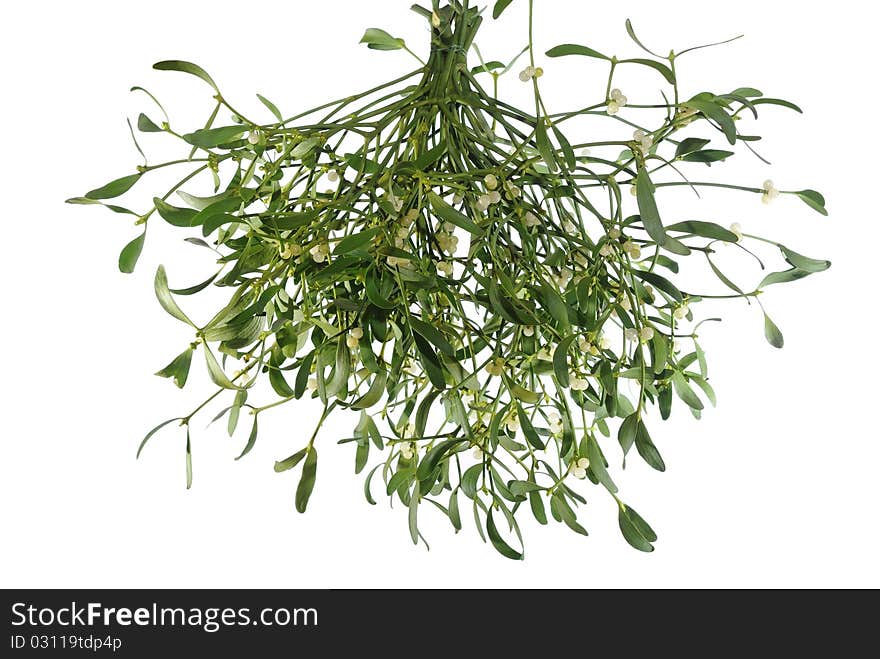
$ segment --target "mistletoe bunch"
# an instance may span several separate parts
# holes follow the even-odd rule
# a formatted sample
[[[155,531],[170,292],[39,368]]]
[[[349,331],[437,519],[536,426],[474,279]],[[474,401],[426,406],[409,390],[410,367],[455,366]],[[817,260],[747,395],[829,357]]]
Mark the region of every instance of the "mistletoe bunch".
[[[587,501],[577,487],[587,479],[618,502],[621,534],[636,550],[651,551],[657,536],[645,520],[619,498],[610,467],[632,450],[657,471],[666,467],[646,423],[650,407],[667,419],[677,399],[696,416],[715,399],[698,336],[697,304],[704,299],[744,299],[762,308],[760,294],[766,286],[796,280],[830,267],[780,244],[708,221],[665,221],[658,202],[664,187],[725,187],[771,201],[781,195],[796,197],[825,215],[824,198],[814,190],[780,191],[769,181],[759,187],[691,179],[689,172],[711,170],[760,138],[739,131],[740,120],[770,105],[799,108],[750,88],[680,98],[676,62],[695,48],[659,57],[642,45],[628,22],[627,31],[646,56],[621,60],[571,43],[549,50],[547,58],[574,56],[607,71],[607,82],[578,110],[550,114],[541,95],[541,75],[532,40],[533,8],[530,0],[528,62],[518,78],[534,90],[534,107],[524,111],[499,99],[499,82],[518,65],[484,60],[473,42],[484,17],[468,0],[434,1],[430,8],[412,7],[426,20],[431,37],[430,57],[413,72],[382,86],[286,119],[272,102],[259,97],[274,119],[264,124],[236,110],[204,69],[182,60],[159,62],[154,68],[189,73],[211,86],[216,104],[203,128],[185,133],[141,113],[136,125],[142,133],[160,133],[183,142],[190,153],[178,160],[150,165],[71,201],[133,215],[142,232],[120,254],[120,270],[133,272],[150,226],[164,223],[186,231],[189,243],[216,252],[218,268],[204,283],[171,290],[163,267],[155,275],[155,292],[164,310],[193,329],[193,341],[159,374],[183,388],[197,351],[218,390],[190,414],[167,421],[146,435],[140,449],[162,428],[176,422],[186,427],[187,487],[192,479],[190,424],[194,416],[223,396],[230,435],[245,412],[252,428],[240,458],[254,447],[262,414],[307,397],[321,401],[324,415],[301,449],[274,464],[277,472],[302,469],[294,504],[304,512],[314,487],[318,463],[318,430],[331,413],[352,412],[355,468],[359,473],[381,454],[366,478],[365,495],[372,504],[378,473],[383,491],[408,507],[411,538],[418,543],[420,506],[428,501],[461,530],[461,505],[469,506],[479,534],[507,558],[522,558],[519,514],[526,508],[543,525],[551,518],[586,536],[575,510]],[[753,287],[740,287],[713,259],[721,245],[748,256],[752,242],[773,244],[787,265]],[[111,203],[158,169],[183,168],[186,174],[141,214]],[[192,320],[179,300],[209,288],[229,290],[228,301],[207,323]],[[649,67],[664,91],[628,96],[614,85],[621,67]],[[674,283],[683,259],[700,260],[722,289],[691,290]],[[607,135],[575,139],[568,126],[581,117],[605,118]],[[372,28],[362,40],[373,50],[409,50],[404,41]],[[213,179],[214,195],[198,196],[185,191],[198,176]],[[782,333],[764,312],[765,333],[772,346],[783,347]],[[494,6],[496,19],[512,1],[502,0]]]

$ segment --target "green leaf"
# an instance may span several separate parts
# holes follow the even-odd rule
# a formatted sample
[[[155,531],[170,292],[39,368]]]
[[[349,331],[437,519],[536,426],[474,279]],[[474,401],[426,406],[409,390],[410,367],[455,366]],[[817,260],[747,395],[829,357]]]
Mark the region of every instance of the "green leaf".
[[[276,105],[260,94],[256,94],[257,97],[261,102],[273,115],[279,122],[283,122],[283,117],[280,112]]]
[[[715,223],[700,221],[687,221],[674,224],[666,227],[667,231],[681,232],[710,239],[733,243],[738,242],[738,237],[731,231]]]
[[[133,174],[115,180],[101,187],[87,193],[85,197],[90,200],[100,200],[116,198],[122,195],[134,186],[141,178],[141,174]]]
[[[431,192],[427,195],[435,215],[441,220],[450,223],[463,229],[476,236],[482,235],[483,231],[469,218],[458,211],[448,204],[435,193]]]
[[[511,4],[514,0],[497,0],[494,6],[493,11],[493,18],[498,19],[503,13]]]
[[[417,521],[418,508],[420,501],[420,489],[419,482],[416,480],[410,499],[408,509],[408,524],[411,537],[413,544],[418,545],[419,535]]]
[[[284,460],[275,462],[274,469],[275,473],[281,473],[290,470],[297,466],[302,459],[306,456],[308,449],[304,448]]]
[[[352,404],[352,409],[357,410],[365,410],[375,405],[380,401],[385,390],[387,379],[387,372],[383,371],[375,375],[369,389],[362,397]]]
[[[376,161],[365,158],[362,154],[347,154],[345,157],[346,163],[353,169],[358,172],[362,172],[368,174],[376,174],[383,170],[382,165]]]
[[[686,403],[691,409],[700,410],[704,409],[704,405],[693,390],[681,372],[676,371],[672,377],[672,382],[676,393],[682,401]]]
[[[148,442],[155,434],[168,425],[176,421],[183,421],[183,418],[175,418],[166,421],[160,424],[154,428],[144,437],[139,446],[136,457],[138,458]]]
[[[439,359],[429,343],[418,334],[414,334],[413,338],[416,345],[420,362],[433,386],[440,391],[446,389],[446,382],[441,363]]]
[[[140,131],[149,133],[152,132],[163,132],[163,129],[154,123],[148,116],[143,113],[140,113],[138,119],[137,126]]]
[[[227,424],[227,432],[230,437],[233,436],[237,428],[240,415],[241,409],[247,399],[247,391],[242,390],[236,393],[233,404],[229,410],[229,418]]]
[[[546,447],[544,443],[540,438],[533,425],[520,404],[516,402],[516,409],[521,428],[529,444],[533,447],[540,450],[544,450]]]
[[[413,331],[420,335],[432,344],[442,353],[450,357],[455,357],[456,351],[446,338],[435,326],[425,322],[413,316],[410,316],[409,323]]]
[[[737,137],[736,127],[733,120],[723,107],[717,103],[707,98],[694,97],[683,105],[693,108],[718,124],[730,144],[735,144]]]
[[[748,98],[754,98],[762,96],[762,92],[754,88],[744,87],[743,88],[739,88],[733,91],[730,95],[736,96],[740,96]]]
[[[467,439],[453,439],[446,440],[438,444],[429,451],[422,460],[419,465],[416,474],[417,480],[422,481],[428,479],[444,458],[454,449],[463,443],[469,442]]]
[[[619,511],[619,526],[623,536],[630,545],[639,551],[648,552],[653,552],[654,548],[651,543],[656,541],[657,537],[653,530],[634,510],[621,503]]]
[[[494,522],[492,514],[492,508],[490,507],[487,514],[486,526],[487,533],[492,544],[495,549],[504,556],[512,560],[523,560],[524,555],[514,549],[508,544],[504,540],[500,535]]]
[[[659,452],[653,443],[646,427],[643,421],[639,420],[635,438],[636,447],[638,452],[648,465],[656,470],[661,472],[665,471],[665,464]]]
[[[817,191],[809,189],[793,193],[799,197],[806,204],[824,216],[828,216],[828,212],[825,206],[826,202],[824,196]]]
[[[768,315],[765,312],[764,316],[765,320],[765,336],[769,343],[774,347],[780,349],[784,348],[784,337],[780,330]]]
[[[226,375],[207,343],[203,343],[206,362],[210,378],[216,385],[225,389],[236,390],[241,389],[233,383]]]
[[[210,85],[213,89],[219,93],[219,89],[209,74],[199,66],[191,62],[174,60],[168,60],[159,62],[153,65],[153,69],[165,71],[175,71],[187,73],[198,77]]]
[[[192,357],[194,351],[193,347],[190,347],[175,358],[168,366],[156,373],[157,376],[172,379],[177,387],[183,389],[186,383],[190,369]]]
[[[759,290],[767,286],[775,284],[789,283],[809,276],[811,273],[795,268],[784,271],[771,273],[764,277],[764,278],[758,286]]]
[[[146,232],[144,232],[125,246],[119,255],[118,264],[119,269],[122,273],[129,274],[133,273],[137,263],[142,253],[145,242]]]
[[[641,48],[650,54],[656,57],[658,56],[652,51],[647,48],[637,37],[631,22],[630,19],[626,19],[625,26],[626,26],[626,30],[631,39]]]
[[[674,74],[668,66],[662,63],[653,60],[637,58],[635,59],[620,60],[619,64],[633,63],[652,68],[660,73],[670,84],[674,85],[676,83]]]
[[[269,371],[268,370],[270,384],[275,393],[284,398],[291,398],[295,397],[295,392],[290,386],[280,369],[276,366],[270,366]]]
[[[610,60],[610,58],[590,48],[584,46],[572,44],[562,44],[547,51],[546,55],[552,58],[576,55],[606,60]]]
[[[191,489],[193,480],[192,457],[191,442],[190,429],[188,425],[187,428],[185,458],[186,480],[186,486],[187,490]]]
[[[295,159],[300,159],[305,157],[312,153],[321,143],[320,137],[311,137],[299,143],[291,152],[291,157]]]
[[[786,259],[791,265],[799,269],[812,274],[828,270],[832,265],[830,261],[810,258],[802,255],[780,244],[779,247]]]
[[[640,166],[636,184],[638,205],[642,223],[650,236],[658,245],[662,245],[667,241],[667,236],[661,220],[659,212],[654,195],[655,188],[646,168]]]
[[[528,496],[530,505],[533,515],[538,522],[543,525],[547,525],[547,519],[544,505],[540,495],[538,492],[530,492]]]
[[[722,150],[703,150],[684,155],[681,159],[688,162],[692,162],[711,163],[725,160],[736,154],[733,152]]]
[[[360,42],[367,44],[370,49],[387,51],[398,50],[402,49],[405,45],[404,40],[394,37],[384,30],[376,28],[370,28],[365,33]]]
[[[191,133],[183,135],[183,140],[194,146],[207,149],[213,148],[225,144],[236,141],[248,130],[246,126],[238,125],[230,126],[206,129],[201,129]]]
[[[636,437],[640,423],[640,418],[638,413],[634,413],[624,419],[619,429],[618,436],[618,441],[622,449],[625,457],[635,442]]]
[[[562,151],[566,166],[570,170],[574,170],[577,166],[577,157],[570,142],[560,128],[555,123],[552,127],[552,129]]]
[[[683,156],[700,150],[704,147],[709,144],[711,140],[698,138],[685,138],[678,146],[676,152],[676,157],[679,158]]]
[[[199,212],[193,209],[176,207],[171,205],[159,198],[154,198],[153,202],[160,217],[173,226],[181,228],[187,228],[195,226],[194,221]]]
[[[769,98],[759,98],[752,101],[753,105],[767,104],[781,106],[795,111],[802,114],[803,110],[795,104],[781,99]]]
[[[556,157],[554,148],[550,141],[547,131],[547,126],[543,119],[539,118],[536,127],[536,142],[537,148],[542,158],[549,168],[552,173],[558,171],[558,163]]]
[[[125,214],[137,216],[138,214],[126,208],[116,205],[102,203],[101,201],[84,197],[76,197],[65,200],[65,203],[76,205],[99,205],[112,211],[119,214]]]
[[[448,508],[450,520],[457,534],[462,528],[462,526],[458,501],[458,488],[456,488],[451,492]]]
[[[255,444],[258,436],[258,417],[255,413],[252,428],[247,442],[242,452],[235,460],[237,461],[243,458],[251,451]]]
[[[729,288],[742,295],[745,293],[721,271],[707,255],[707,260],[712,270],[722,283],[723,283]]]
[[[295,504],[296,510],[300,513],[305,513],[315,482],[318,456],[317,451],[314,447],[310,447],[306,456],[302,474],[296,493],[295,500]]]
[[[598,481],[606,487],[610,492],[615,493],[619,490],[617,488],[607,471],[605,464],[605,460],[600,447],[597,441],[594,437],[590,436],[587,439],[587,457],[590,462],[590,469]]]
[[[632,270],[633,274],[643,280],[648,282],[680,303],[683,299],[683,295],[674,284],[662,276],[650,271],[646,271]]]
[[[339,256],[354,251],[358,250],[367,245],[377,236],[382,232],[382,227],[377,227],[371,229],[363,230],[345,237],[339,242],[334,250],[334,255]]]
[[[573,334],[560,341],[553,355],[553,366],[556,379],[559,385],[564,388],[568,388],[570,384],[570,377],[568,363],[568,352],[572,344],[576,337]]]
[[[155,293],[160,304],[169,314],[181,321],[195,328],[194,323],[187,317],[174,300],[168,286],[167,277],[164,266],[160,265],[157,271],[154,282],[154,287]]]

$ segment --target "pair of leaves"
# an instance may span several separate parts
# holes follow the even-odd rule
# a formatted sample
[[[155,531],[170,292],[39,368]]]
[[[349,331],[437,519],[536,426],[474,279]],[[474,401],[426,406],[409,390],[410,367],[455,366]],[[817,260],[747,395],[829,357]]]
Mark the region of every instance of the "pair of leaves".
[[[302,475],[298,485],[295,497],[295,506],[297,511],[301,513],[305,512],[315,484],[318,455],[316,449],[312,446],[301,450],[284,460],[276,462],[274,467],[275,473],[281,473],[293,469],[305,458]]]
[[[657,540],[657,535],[648,523],[633,509],[621,503],[619,507],[619,527],[623,536],[629,544],[637,550],[649,553],[655,551],[652,543]]]
[[[638,452],[648,465],[660,472],[665,471],[665,464],[658,450],[652,441],[647,429],[638,412],[635,412],[626,418],[619,428],[618,439],[625,456],[635,443]]]

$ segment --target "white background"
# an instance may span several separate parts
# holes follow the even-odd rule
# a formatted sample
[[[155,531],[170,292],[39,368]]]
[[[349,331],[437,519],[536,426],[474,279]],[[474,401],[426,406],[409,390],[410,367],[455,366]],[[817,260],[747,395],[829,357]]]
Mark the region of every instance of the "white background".
[[[671,422],[651,426],[670,469],[659,475],[636,461],[618,480],[625,497],[661,534],[654,555],[630,551],[616,529],[615,506],[596,488],[586,490],[590,503],[579,516],[592,535],[584,539],[553,523],[549,529],[526,523],[526,562],[511,563],[481,543],[467,514],[464,532],[454,537],[446,521],[428,511],[422,524],[433,550],[412,547],[401,507],[369,506],[362,497],[362,478],[353,475],[353,447],[333,445],[354,426],[347,417],[323,433],[317,487],[305,517],[292,510],[297,473],[273,474],[272,462],[302,447],[317,411],[304,405],[264,416],[259,444],[244,461],[233,462],[248,434],[245,426],[235,438],[194,424],[195,487],[184,490],[184,437],[174,427],[155,438],[139,462],[133,459],[138,440],[157,422],[189,411],[212,387],[197,366],[184,394],[152,374],[185,346],[189,334],[154,303],[151,279],[159,262],[167,264],[175,287],[195,283],[212,265],[172,227],[154,225],[137,274],[126,278],[115,269],[118,250],[137,234],[127,218],[93,208],[65,206],[63,201],[129,172],[139,163],[123,119],[144,110],[159,119],[146,97],[127,93],[132,84],[142,84],[165,101],[176,127],[194,130],[210,109],[209,90],[193,77],[150,70],[153,62],[171,58],[194,60],[210,71],[228,98],[269,121],[253,93],[271,97],[287,115],[399,75],[412,67],[405,53],[374,53],[357,44],[364,27],[384,27],[424,54],[427,37],[422,19],[407,10],[412,0],[297,2],[10,2],[0,40],[2,156],[3,300],[2,454],[0,458],[0,585],[7,587],[662,587],[880,587],[878,489],[876,270],[872,249],[878,237],[874,116],[877,105],[875,29],[858,2],[806,3],[741,0],[727,9],[651,2],[606,3],[538,0],[538,52],[567,41],[623,56],[640,56],[623,29],[630,16],[644,41],[664,51],[746,33],[738,43],[690,56],[679,65],[686,93],[750,86],[803,105],[805,116],[767,107],[757,128],[766,138],[759,148],[775,165],[768,167],[746,154],[729,163],[725,177],[752,186],[771,176],[782,189],[819,188],[828,196],[831,217],[823,219],[792,197],[765,208],[755,197],[723,194],[663,200],[684,218],[742,223],[747,230],[781,240],[804,254],[834,260],[833,270],[766,293],[766,304],[787,338],[783,352],[764,343],[760,312],[741,303],[724,306],[725,321],[701,332],[721,405],[697,423],[679,407]],[[579,107],[600,93],[606,69],[592,60],[546,62],[545,93],[554,111]],[[487,24],[480,42],[486,56],[503,60],[525,44],[525,0],[517,0],[501,24]],[[141,140],[150,154],[170,154],[163,135]],[[649,74],[632,82],[631,98],[656,81]],[[505,87],[522,101],[524,92],[514,77]]]

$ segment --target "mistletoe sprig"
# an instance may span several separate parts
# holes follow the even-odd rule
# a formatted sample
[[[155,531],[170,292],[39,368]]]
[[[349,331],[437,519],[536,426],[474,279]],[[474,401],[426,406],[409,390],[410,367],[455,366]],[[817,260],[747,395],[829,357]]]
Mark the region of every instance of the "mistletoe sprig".
[[[376,485],[407,507],[412,541],[418,544],[421,505],[429,501],[460,531],[463,505],[470,508],[478,533],[507,558],[523,558],[519,517],[526,508],[541,525],[555,520],[586,536],[576,510],[587,501],[577,486],[586,479],[617,502],[621,534],[636,550],[651,551],[657,536],[646,521],[620,498],[610,465],[633,452],[659,472],[666,467],[648,428],[649,409],[668,419],[677,400],[696,417],[715,399],[698,333],[697,304],[705,299],[743,300],[762,314],[768,342],[782,348],[783,336],[764,309],[760,295],[766,287],[803,278],[831,266],[733,226],[675,218],[659,202],[666,187],[721,188],[769,201],[792,196],[826,215],[823,196],[813,190],[779,191],[770,180],[758,187],[704,179],[742,146],[753,153],[758,137],[739,128],[767,106],[798,107],[750,88],[681,98],[676,63],[696,47],[660,57],[642,45],[628,21],[626,30],[644,55],[619,60],[582,45],[559,45],[546,58],[582,57],[586,72],[603,71],[603,83],[581,109],[551,114],[545,103],[532,35],[535,8],[529,0],[529,45],[511,62],[485,61],[473,42],[484,17],[468,0],[434,1],[430,8],[414,6],[431,30],[430,57],[414,71],[379,87],[285,119],[274,103],[259,97],[274,120],[264,124],[235,109],[205,69],[186,61],[161,61],[154,68],[198,76],[214,93],[214,107],[202,129],[178,132],[153,95],[163,121],[141,113],[136,127],[183,142],[181,159],[137,167],[137,171],[71,201],[134,216],[141,233],[120,253],[120,270],[133,272],[149,229],[183,228],[193,246],[217,252],[217,271],[196,286],[172,290],[162,266],[155,275],[155,292],[164,310],[193,330],[193,341],[159,375],[184,388],[195,352],[200,352],[217,391],[192,412],[159,425],[140,444],[174,422],[186,427],[187,488],[192,482],[190,421],[218,398],[229,399],[221,414],[233,434],[243,413],[251,417],[251,431],[240,459],[254,448],[262,415],[307,397],[323,403],[322,419],[300,450],[274,464],[277,472],[301,469],[295,507],[305,512],[317,475],[319,430],[330,415],[349,410],[357,419],[352,436],[339,442],[354,444],[356,473],[366,469],[374,451],[382,456],[365,478],[365,498],[373,504]],[[751,287],[737,283],[716,262],[720,250],[749,257],[760,243],[770,244],[787,265]],[[111,202],[156,171],[178,167],[186,174],[141,214]],[[228,302],[207,323],[192,320],[179,300],[210,288],[229,290]],[[517,77],[534,90],[534,107],[522,110],[501,100],[499,90],[524,55],[529,62]],[[614,82],[626,67],[650,68],[664,89],[624,94]],[[703,263],[707,277],[705,291],[677,285],[678,264],[687,259]],[[410,51],[404,41],[372,28],[362,40],[372,49]],[[603,118],[608,133],[575,139],[571,125],[582,117]],[[212,197],[187,192],[198,177],[214,181]],[[494,6],[496,19],[512,2],[502,0]]]

